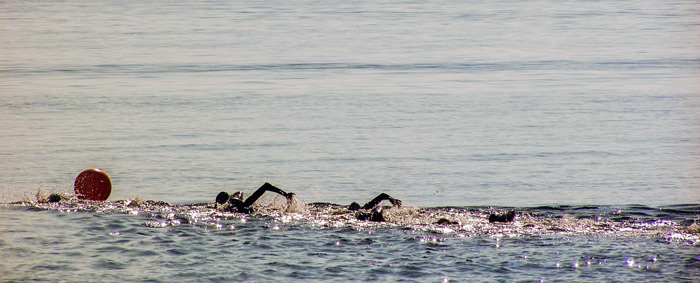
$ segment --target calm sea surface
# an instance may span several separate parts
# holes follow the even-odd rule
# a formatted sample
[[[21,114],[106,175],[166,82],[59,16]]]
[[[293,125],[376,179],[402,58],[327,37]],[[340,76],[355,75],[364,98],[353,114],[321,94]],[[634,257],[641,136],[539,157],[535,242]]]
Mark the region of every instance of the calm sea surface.
[[[251,192],[266,181],[296,193],[301,202],[362,203],[383,191],[402,200],[406,207],[456,207],[489,213],[489,206],[516,207],[535,228],[547,221],[564,221],[569,214],[550,216],[562,207],[596,207],[576,214],[575,220],[624,215],[613,236],[581,233],[509,233],[504,230],[474,235],[432,232],[401,225],[386,227],[328,227],[300,220],[284,221],[285,216],[209,216],[153,228],[152,219],[177,219],[158,212],[74,211],[41,206],[0,207],[0,281],[287,281],[295,278],[307,281],[689,281],[700,281],[700,253],[696,240],[668,240],[672,232],[634,237],[618,235],[634,223],[666,223],[681,230],[700,217],[700,5],[697,1],[328,1],[244,1],[152,3],[147,1],[88,1],[84,2],[0,1],[0,204],[32,198],[37,190],[72,192],[74,177],[86,168],[103,168],[114,183],[110,201],[138,198],[180,205],[212,201],[219,190]]]

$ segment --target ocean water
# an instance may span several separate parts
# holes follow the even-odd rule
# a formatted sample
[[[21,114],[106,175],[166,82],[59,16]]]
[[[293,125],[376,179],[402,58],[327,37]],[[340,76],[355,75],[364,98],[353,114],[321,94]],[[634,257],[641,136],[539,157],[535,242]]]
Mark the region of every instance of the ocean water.
[[[532,1],[508,2],[422,1],[262,2],[150,3],[139,1],[97,1],[85,2],[1,1],[0,6],[0,204],[0,281],[285,281],[296,279],[307,281],[698,281],[700,254],[692,224],[700,217],[700,13],[698,1]],[[383,191],[404,202],[386,225],[368,226],[337,219],[322,222],[332,212],[311,210],[245,216],[183,205],[212,202],[218,191],[252,191],[267,181],[296,194],[300,204],[365,202]],[[86,168],[101,168],[110,175],[114,189],[108,203],[89,208],[74,200],[59,205],[37,204],[36,191],[72,192],[74,177]],[[512,208],[519,212],[519,222],[500,225],[486,223],[488,213]],[[164,201],[171,205],[137,210],[112,209],[133,199]],[[446,228],[429,223],[448,214],[460,223]]]

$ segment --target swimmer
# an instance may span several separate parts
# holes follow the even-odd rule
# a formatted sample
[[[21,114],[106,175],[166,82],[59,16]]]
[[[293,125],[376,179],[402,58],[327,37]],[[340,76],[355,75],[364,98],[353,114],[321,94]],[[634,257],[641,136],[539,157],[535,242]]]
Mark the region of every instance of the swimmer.
[[[386,200],[390,201],[393,206],[401,208],[402,202],[398,199],[394,198],[385,193],[382,193],[361,207],[357,202],[353,202],[348,208],[348,210],[353,211],[357,211],[356,216],[357,220],[367,220],[375,222],[384,222],[385,220],[382,209],[379,205],[382,201]]]
[[[283,196],[288,199],[291,199],[295,194],[290,192],[290,194],[266,182],[259,188],[249,197],[243,201],[243,192],[237,192],[231,195],[225,192],[220,192],[216,197],[216,204],[224,205],[229,204],[223,208],[231,212],[248,213],[253,213],[252,205],[267,191],[277,193]]]
[[[512,210],[508,212],[503,214],[497,215],[499,214],[490,214],[489,217],[489,223],[500,222],[512,222],[515,220],[516,214],[514,210]]]

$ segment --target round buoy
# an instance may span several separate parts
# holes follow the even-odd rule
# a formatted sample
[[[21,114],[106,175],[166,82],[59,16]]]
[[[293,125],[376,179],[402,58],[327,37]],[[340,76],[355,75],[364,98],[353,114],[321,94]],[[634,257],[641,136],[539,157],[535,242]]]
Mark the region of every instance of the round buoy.
[[[99,169],[88,169],[81,172],[75,179],[74,188],[76,195],[79,199],[83,200],[106,201],[111,192],[111,182],[109,176],[103,171]]]

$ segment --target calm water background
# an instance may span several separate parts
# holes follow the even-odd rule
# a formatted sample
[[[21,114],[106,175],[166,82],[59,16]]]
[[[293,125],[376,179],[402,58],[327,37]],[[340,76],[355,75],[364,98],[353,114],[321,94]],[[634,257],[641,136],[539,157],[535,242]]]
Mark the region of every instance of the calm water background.
[[[413,206],[434,206],[580,204],[614,205],[638,203],[652,206],[700,202],[700,4],[695,1],[537,1],[501,2],[427,1],[339,1],[234,1],[165,4],[137,1],[43,2],[0,2],[0,197],[3,202],[18,200],[38,189],[72,191],[73,178],[85,168],[102,168],[113,178],[112,200],[136,197],[179,203],[210,201],[221,190],[250,192],[266,181],[297,193],[302,200],[348,203],[386,192]],[[0,231],[21,233],[23,225],[57,221],[60,227],[37,228],[39,232],[73,233],[71,225],[83,225],[77,231],[92,231],[105,216],[53,214],[0,209],[9,218]],[[194,234],[203,242],[228,241],[194,226]],[[9,241],[14,247],[53,244],[49,239]],[[188,264],[160,262],[165,271],[189,268]],[[332,231],[303,231],[311,237],[331,237]],[[337,269],[345,280],[359,271]],[[414,249],[409,240],[396,243],[399,248]],[[77,253],[76,258],[102,253],[98,250]],[[174,235],[147,235],[141,242]],[[140,222],[119,216],[112,221]],[[212,268],[221,273],[231,263]],[[126,270],[142,272],[137,266],[124,266]],[[80,245],[66,236],[67,246]],[[629,245],[646,245],[646,239]]]

